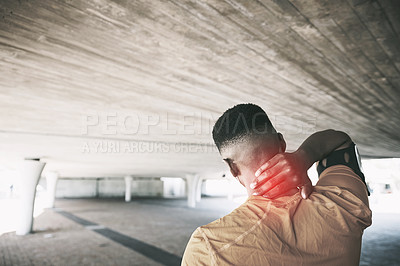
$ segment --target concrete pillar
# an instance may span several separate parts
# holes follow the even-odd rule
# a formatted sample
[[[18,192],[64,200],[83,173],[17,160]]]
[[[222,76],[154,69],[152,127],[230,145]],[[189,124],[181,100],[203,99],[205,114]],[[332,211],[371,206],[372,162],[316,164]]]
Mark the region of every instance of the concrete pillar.
[[[126,176],[125,179],[125,202],[130,202],[131,200],[131,194],[132,180],[133,180],[132,176]]]
[[[199,175],[188,174],[187,176],[186,174],[186,181],[187,187],[186,185],[187,191],[187,203],[188,207],[193,208],[197,207],[196,206],[196,195],[199,178]]]
[[[19,218],[17,226],[16,235],[24,235],[29,234],[32,230],[33,220],[33,216],[34,204],[36,192],[36,187],[45,164],[38,159],[25,159],[21,164],[19,169],[20,183],[20,199]]]
[[[203,179],[201,178],[199,178],[198,182],[197,180],[196,191],[196,202],[200,202],[201,200],[202,189],[202,185]]]
[[[54,208],[55,202],[56,189],[58,178],[59,176],[57,172],[49,172],[44,176],[46,176],[47,190],[47,202],[46,207],[49,208]]]

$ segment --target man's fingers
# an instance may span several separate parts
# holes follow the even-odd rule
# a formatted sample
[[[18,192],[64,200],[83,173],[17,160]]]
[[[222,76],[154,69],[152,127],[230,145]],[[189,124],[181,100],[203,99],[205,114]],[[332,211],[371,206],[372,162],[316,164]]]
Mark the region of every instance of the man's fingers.
[[[278,155],[276,155],[268,161],[261,166],[255,173],[256,178],[257,177],[261,175],[265,170],[273,166],[278,163],[281,157],[279,153]]]
[[[283,165],[279,163],[276,163],[268,169],[266,170],[254,180],[253,181],[250,185],[250,188],[254,189],[255,188],[259,187],[270,179],[278,173],[280,173],[283,167]]]
[[[275,176],[271,177],[263,183],[262,184],[258,184],[258,188],[254,189],[254,191],[253,195],[262,195],[268,192],[279,184],[285,181],[286,177],[287,174],[285,172],[281,172]]]

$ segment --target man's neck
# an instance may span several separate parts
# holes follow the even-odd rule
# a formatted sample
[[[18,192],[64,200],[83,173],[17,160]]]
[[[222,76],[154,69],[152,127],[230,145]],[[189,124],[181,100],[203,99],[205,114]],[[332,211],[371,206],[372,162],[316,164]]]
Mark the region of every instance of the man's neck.
[[[273,199],[285,196],[290,196],[295,194],[299,192],[300,191],[296,188],[294,188],[290,189],[290,190],[283,193],[282,193]],[[250,188],[246,186],[246,187],[248,193],[248,197],[252,196],[254,191]],[[259,195],[262,196],[264,195]]]

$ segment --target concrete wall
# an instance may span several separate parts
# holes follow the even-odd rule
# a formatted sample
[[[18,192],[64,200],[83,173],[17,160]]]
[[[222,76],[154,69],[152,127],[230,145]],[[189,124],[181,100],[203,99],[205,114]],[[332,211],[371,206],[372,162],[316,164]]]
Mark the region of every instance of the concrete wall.
[[[91,180],[75,179],[77,180],[71,179],[60,179],[57,184],[56,197],[59,198],[66,198],[89,197],[96,197],[97,185],[96,186],[97,180],[95,179]]]
[[[124,179],[102,179],[98,180],[98,196],[101,197],[120,197],[125,195],[125,183]]]
[[[71,198],[94,197],[123,197],[125,194],[125,183],[124,179],[111,178],[113,179],[59,179],[57,185],[56,198]],[[132,196],[150,196],[159,197],[163,196],[163,183],[161,180],[149,179],[145,179],[141,180],[133,180],[132,185]],[[42,178],[40,185],[46,187],[46,182]]]
[[[163,196],[163,182],[160,180],[134,180],[132,183],[132,196]]]

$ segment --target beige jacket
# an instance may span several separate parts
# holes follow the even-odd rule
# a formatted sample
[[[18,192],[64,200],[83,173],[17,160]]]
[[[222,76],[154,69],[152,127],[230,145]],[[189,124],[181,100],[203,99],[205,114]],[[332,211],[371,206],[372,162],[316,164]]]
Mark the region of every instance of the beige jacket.
[[[323,172],[313,192],[307,200],[302,199],[299,193],[271,200],[258,196],[252,196],[243,204],[228,215],[209,224],[198,228],[193,233],[183,256],[182,265],[288,265],[292,266],[309,265],[359,265],[362,231],[371,224],[371,212],[369,208],[366,187],[355,173],[348,167],[340,165],[330,167]]]

